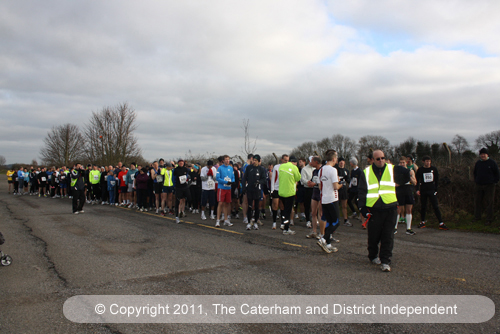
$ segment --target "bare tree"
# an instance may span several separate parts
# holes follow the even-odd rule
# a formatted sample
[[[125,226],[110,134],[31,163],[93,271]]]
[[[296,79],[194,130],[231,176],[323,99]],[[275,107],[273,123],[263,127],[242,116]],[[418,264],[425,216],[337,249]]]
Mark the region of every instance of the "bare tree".
[[[316,143],[315,143],[311,141],[309,142],[305,142],[300,145],[292,150],[290,154],[295,156],[298,158],[306,158],[309,156],[314,155],[314,151],[316,150]]]
[[[3,167],[6,163],[6,158],[2,155],[0,155],[0,167]]]
[[[462,155],[464,151],[468,150],[469,148],[469,144],[466,138],[458,134],[456,134],[452,141],[452,144],[456,152],[460,155]]]
[[[245,157],[249,155],[249,154],[253,154],[257,151],[256,145],[257,137],[253,142],[250,138],[250,133],[249,129],[250,129],[249,123],[249,119],[243,119],[243,127],[242,127],[244,131],[244,146],[242,151],[245,155]]]
[[[367,135],[360,138],[358,142],[359,147],[358,148],[358,159],[365,159],[371,151],[372,152],[378,149],[386,152],[390,149],[390,144],[389,140],[382,136]]]
[[[88,124],[84,127],[85,147],[85,152],[87,160],[94,163],[102,165],[114,164],[120,161],[126,163],[131,162],[132,159],[139,159],[143,156],[137,142],[137,138],[133,134],[137,127],[136,120],[136,112],[126,102],[113,107],[105,107],[99,112],[93,112]]]
[[[44,139],[44,145],[41,149],[40,154],[43,164],[59,166],[65,165],[67,166],[82,158],[84,152],[83,137],[78,127],[75,125],[67,123],[63,125],[53,127]]]
[[[483,147],[487,148],[489,152],[489,155],[494,156],[498,155],[500,152],[500,130],[497,130],[484,135],[480,135],[476,140],[476,148],[479,149]]]

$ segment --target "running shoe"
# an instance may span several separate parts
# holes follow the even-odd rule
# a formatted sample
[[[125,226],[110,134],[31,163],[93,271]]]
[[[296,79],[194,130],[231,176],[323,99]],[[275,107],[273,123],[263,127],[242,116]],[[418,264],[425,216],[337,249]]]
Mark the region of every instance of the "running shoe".
[[[444,230],[449,230],[445,224],[444,223],[440,223],[439,225],[439,229]]]
[[[259,228],[258,224],[256,222],[253,227],[255,229],[253,230],[258,230]]]
[[[372,264],[379,265],[381,264],[380,258],[376,257],[378,258],[376,258],[372,260],[371,261]]]
[[[384,272],[390,272],[391,270],[390,265],[388,264],[381,264],[381,270]]]
[[[262,224],[261,220],[257,220],[257,224],[261,226],[263,226],[263,222]]]
[[[281,230],[284,230],[285,226],[284,224],[281,224],[280,227]]]
[[[311,239],[316,239],[318,236],[316,233],[312,232],[311,233],[306,235],[306,238]]]
[[[180,220],[179,217],[176,217],[175,219],[177,224],[180,224]]]
[[[349,222],[349,220],[346,220],[343,225],[348,227],[352,227],[353,226],[352,223]]]
[[[332,252],[331,248],[328,248],[325,240],[324,239],[320,239],[317,243],[317,245],[323,249],[326,253],[330,253]]]
[[[309,220],[306,224],[307,229],[308,228],[312,228],[312,224]]]
[[[283,235],[293,235],[297,232],[291,230],[283,230]]]
[[[211,214],[210,217],[211,220],[215,220],[215,215]]]
[[[205,215],[205,213],[203,210],[201,214],[201,219],[204,220],[206,220],[207,219]]]
[[[251,230],[251,225],[249,222],[246,227],[246,230]]]
[[[426,224],[423,220],[418,226],[418,228],[425,228],[426,226]]]
[[[415,232],[411,229],[407,229],[406,232],[407,235],[415,235]]]
[[[275,230],[276,230],[276,222],[274,222],[272,226],[272,229]]]
[[[216,227],[220,227],[220,222],[221,221],[217,220],[215,226]]]
[[[230,227],[234,225],[228,220],[225,220],[224,222],[224,226],[227,226]]]

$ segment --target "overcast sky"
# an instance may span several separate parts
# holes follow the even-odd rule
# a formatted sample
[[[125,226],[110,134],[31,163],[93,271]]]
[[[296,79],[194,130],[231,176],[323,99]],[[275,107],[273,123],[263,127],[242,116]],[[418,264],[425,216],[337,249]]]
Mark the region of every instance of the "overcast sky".
[[[410,136],[423,140],[449,142],[458,133],[473,142],[479,135],[500,129],[500,2],[488,0],[412,1],[390,0],[317,1],[313,0],[193,1],[79,1],[1,0],[0,5],[0,152],[8,163],[38,161],[43,139],[52,126],[67,123],[84,125],[93,111],[127,101],[137,112],[137,137],[146,159],[184,156],[189,149],[194,153],[241,154],[243,143],[242,121],[249,118],[251,138],[257,137],[257,154],[284,153],[306,141],[314,141],[339,133],[356,140],[365,135],[383,135],[396,145]]]

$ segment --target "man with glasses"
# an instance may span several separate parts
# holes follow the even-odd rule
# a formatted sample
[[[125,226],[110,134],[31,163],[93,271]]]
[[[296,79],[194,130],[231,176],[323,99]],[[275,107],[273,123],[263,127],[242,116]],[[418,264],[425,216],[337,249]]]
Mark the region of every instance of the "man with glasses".
[[[370,214],[372,215],[368,224],[368,257],[373,264],[381,265],[381,270],[385,272],[391,272],[390,266],[394,240],[394,227],[397,220],[397,206],[396,189],[394,178],[394,166],[390,164],[386,164],[384,153],[380,150],[373,151],[373,164],[367,167],[361,175],[358,187],[359,203],[361,213],[366,217]]]

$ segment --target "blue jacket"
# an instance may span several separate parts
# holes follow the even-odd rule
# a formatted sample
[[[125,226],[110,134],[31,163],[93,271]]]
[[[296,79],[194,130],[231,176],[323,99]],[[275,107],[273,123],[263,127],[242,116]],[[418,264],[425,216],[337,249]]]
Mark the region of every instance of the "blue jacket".
[[[231,190],[231,186],[227,184],[229,179],[230,181],[231,182],[235,182],[234,171],[232,166],[228,165],[229,166],[222,165],[217,169],[216,179],[218,183],[218,189],[220,189]]]
[[[116,185],[116,179],[114,175],[108,175],[107,178],[107,187],[108,191],[112,191]],[[114,181],[115,183],[113,184],[110,182]]]

